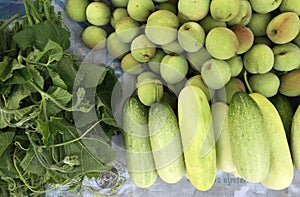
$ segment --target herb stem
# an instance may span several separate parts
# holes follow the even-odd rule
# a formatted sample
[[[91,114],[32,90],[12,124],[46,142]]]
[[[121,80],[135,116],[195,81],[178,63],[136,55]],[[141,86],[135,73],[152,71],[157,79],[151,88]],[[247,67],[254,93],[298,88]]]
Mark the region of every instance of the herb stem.
[[[38,5],[34,4],[36,3],[30,2],[29,4],[30,8],[32,11],[32,13],[35,19],[36,23],[42,22],[43,20],[42,16],[41,16],[39,11],[38,10]]]
[[[21,145],[20,141],[19,143],[17,140],[14,144],[17,146],[21,149],[27,152],[28,151],[30,150],[25,148]]]
[[[253,93],[253,91],[248,81],[247,76],[247,71],[245,71],[244,74],[243,73],[245,83],[250,93]]]
[[[49,121],[47,111],[46,102],[44,101],[42,101],[42,109],[44,117],[46,121]]]
[[[48,146],[42,145],[44,146],[38,146],[41,148],[58,147],[59,147],[74,143],[80,140],[86,136],[93,128],[99,124],[102,120],[100,120],[98,121],[89,128],[80,136],[76,138],[62,143],[50,145]]]
[[[5,55],[9,53],[15,52],[18,50],[16,48],[12,48],[12,49],[1,51],[0,53],[1,57],[3,55]]]
[[[50,12],[49,3],[50,5],[49,1],[45,0],[43,0],[43,9],[45,13],[47,20],[52,20]]]
[[[16,112],[18,110],[12,109],[7,109],[3,107],[0,105],[0,111],[1,115],[3,113],[11,114]]]
[[[0,172],[0,176],[2,180],[6,181],[8,184],[8,190],[11,191],[15,190],[17,186],[16,183],[13,178],[6,176],[4,173]]]
[[[28,189],[33,192],[39,194],[44,194],[48,192],[52,191],[56,188],[52,188],[48,190],[37,190],[33,189],[33,187],[28,184],[20,171],[17,165],[17,159],[18,159],[16,155],[16,149],[14,150],[13,159],[13,163],[16,170],[21,180]]]
[[[1,112],[1,116],[2,115],[5,122],[8,126],[17,128],[18,127],[26,128],[27,126],[28,125],[22,126],[22,125],[32,119],[36,118],[40,113],[41,112],[37,112],[30,114],[32,115],[27,115],[29,116],[25,117],[18,121],[19,122],[13,123],[9,122],[5,113]]]
[[[21,55],[19,55],[19,58],[25,61],[26,63],[40,66],[47,66],[47,64],[42,63],[38,62],[34,62],[29,60]]]
[[[4,29],[6,27],[12,22],[21,16],[18,14],[16,14],[13,16],[0,26],[0,31]]]
[[[33,82],[31,82],[33,81],[29,82],[42,96],[43,97],[45,97],[49,99],[54,103],[60,108],[65,111],[73,111],[73,107],[66,107],[63,105],[56,99],[47,93],[45,92]]]
[[[68,171],[61,169],[57,166],[51,165],[44,160],[42,156],[44,155],[37,150],[37,149],[41,148],[39,146],[35,144],[30,135],[30,133],[27,133],[28,137],[29,140],[32,145],[33,145],[33,149],[36,157],[40,164],[47,170],[49,170],[57,174],[57,173],[61,172],[64,173],[68,173],[73,171]]]
[[[29,7],[29,3],[28,0],[23,0],[24,4],[24,6],[26,13],[26,17],[28,22],[30,26],[34,25],[34,23],[32,17],[30,13]]]

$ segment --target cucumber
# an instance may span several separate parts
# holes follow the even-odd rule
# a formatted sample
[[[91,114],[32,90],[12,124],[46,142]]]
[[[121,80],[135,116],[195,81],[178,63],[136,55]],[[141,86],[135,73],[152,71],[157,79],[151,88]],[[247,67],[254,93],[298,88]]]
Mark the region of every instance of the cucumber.
[[[270,147],[268,142],[268,138],[267,134],[265,130],[263,119],[263,115],[260,109],[256,103],[247,93],[243,92],[236,92],[233,96],[230,103],[229,108],[229,122],[230,138],[234,162],[237,169],[238,174],[244,179],[249,182],[255,183],[263,181],[266,177],[268,173],[270,164]]]
[[[222,171],[227,172],[232,172],[236,170],[236,168],[233,159],[231,147],[230,137],[229,124],[228,115],[229,107],[226,103],[220,102],[216,102],[211,105],[212,116],[213,120],[213,126],[215,135],[216,143],[216,160],[217,168]]]
[[[291,183],[293,179],[294,173],[294,168],[292,160],[289,146],[283,124],[281,120],[280,116],[275,107],[266,97],[258,93],[251,93],[250,95],[258,105],[262,113],[265,127],[265,131],[267,132],[268,140],[270,143],[270,165],[268,174],[266,178],[262,181],[262,185],[270,189],[277,190],[281,190],[287,188]]]
[[[270,99],[270,100],[277,110],[280,116],[283,123],[287,138],[288,142],[290,142],[290,139],[291,125],[294,112],[293,108],[288,98],[285,96],[281,94],[276,94],[275,96]]]
[[[300,171],[300,134],[300,106],[299,104],[293,116],[291,128],[291,148],[292,156],[295,167],[299,173]]]
[[[126,150],[126,161],[129,175],[133,183],[142,188],[147,188],[154,184],[157,178],[157,174],[151,148],[148,127],[148,116],[149,110],[136,98],[128,98],[124,103],[122,113],[122,126],[123,130],[122,133],[124,141],[124,146]]]
[[[216,176],[216,153],[211,113],[208,100],[204,92],[199,87],[193,86],[185,86],[180,92],[178,99],[178,119],[184,153],[186,169],[186,174],[193,186],[200,191],[207,191],[213,186]]]
[[[177,118],[174,112],[169,104],[165,102],[159,102],[161,103],[156,103],[151,106],[149,112],[149,130],[151,146],[157,172],[159,176],[164,182],[169,183],[175,183],[179,181],[183,176],[185,172],[185,167],[183,157],[183,153]]]

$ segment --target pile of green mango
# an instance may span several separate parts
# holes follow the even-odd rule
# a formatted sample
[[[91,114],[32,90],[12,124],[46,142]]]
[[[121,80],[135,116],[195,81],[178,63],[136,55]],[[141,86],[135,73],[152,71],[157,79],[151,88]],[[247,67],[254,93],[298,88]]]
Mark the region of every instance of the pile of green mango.
[[[134,93],[125,102],[122,108],[122,130],[127,157],[127,164],[131,180],[138,186],[146,188],[154,184],[158,177],[170,184],[176,183],[184,176],[188,177],[192,185],[199,190],[204,191],[209,190],[214,184],[217,169],[233,174],[253,183],[260,183],[269,189],[280,190],[289,187],[294,177],[294,167],[300,172],[300,10],[300,0],[113,0],[109,1],[67,0],[66,11],[69,17],[75,21],[88,24],[81,33],[82,40],[92,51],[105,51],[112,57],[118,60],[124,73],[131,75],[134,79]]]

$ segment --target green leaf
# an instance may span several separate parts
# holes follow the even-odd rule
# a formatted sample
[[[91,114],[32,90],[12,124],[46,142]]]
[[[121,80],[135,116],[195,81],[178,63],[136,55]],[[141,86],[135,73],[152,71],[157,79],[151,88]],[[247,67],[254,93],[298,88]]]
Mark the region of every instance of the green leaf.
[[[47,92],[49,94],[63,105],[65,106],[70,102],[72,98],[72,94],[67,91],[68,90],[63,89],[60,87],[54,86],[50,86]],[[54,103],[49,99],[46,100],[47,108],[47,113],[50,115],[55,115],[61,111],[61,109]]]
[[[0,112],[0,129],[2,129],[8,126],[1,114]]]
[[[35,62],[40,62],[42,58],[45,59],[47,59],[47,62],[44,62],[48,65],[53,62],[55,61],[59,61],[63,56],[64,52],[63,48],[57,43],[51,40],[49,40],[46,45],[44,49],[35,53]]]
[[[76,86],[81,86],[85,88],[96,88],[98,84],[100,84],[106,75],[107,69],[106,67],[88,63],[82,62],[84,63],[81,63],[80,67],[77,73],[76,80]]]
[[[12,152],[11,148],[7,148],[2,154],[0,157],[0,161],[3,161],[1,162],[0,163],[0,170],[5,176],[13,178],[17,178],[18,176],[18,175],[13,163]]]
[[[25,87],[27,86],[19,85],[17,86],[15,86],[13,90],[9,96],[6,103],[6,108],[11,109],[16,109],[20,108],[21,101],[25,98],[31,95],[31,94],[30,90]]]
[[[102,102],[104,102],[109,108],[111,105],[111,96],[112,92],[115,87],[117,80],[118,80],[114,74],[113,70],[109,69],[107,69],[105,75],[102,75],[103,77],[101,81],[99,82],[99,86],[98,86],[96,91],[99,98],[101,98]]]
[[[8,147],[12,142],[15,135],[15,132],[4,132],[6,133],[1,133],[0,136],[0,155],[4,154],[3,153]]]
[[[24,84],[31,80],[32,79],[32,75],[30,71],[25,67],[26,68],[17,69],[19,70],[14,70],[11,78],[9,79],[8,79],[7,83],[10,84]]]
[[[116,158],[116,154],[109,144],[96,135],[93,136],[89,135],[82,140],[74,143],[70,144],[64,146],[66,155],[75,155],[79,156],[80,164],[79,168],[77,172],[72,174],[72,176],[79,176],[83,175],[87,173],[94,172],[106,171],[110,169],[112,163]],[[63,133],[63,137],[64,141],[68,141],[78,137],[79,136],[76,128],[72,127],[68,127],[68,129]]]
[[[0,80],[0,95],[6,95],[10,94],[12,90],[14,85],[8,84],[10,85],[6,84],[3,84]]]
[[[99,118],[100,119],[106,124],[113,127],[118,128],[118,126],[115,120],[112,112],[107,104],[102,101],[101,98],[98,98],[97,103],[97,111]]]
[[[72,98],[72,94],[67,91],[68,90],[63,89],[60,87],[51,86],[48,91],[49,94],[58,100],[61,104],[65,105],[69,103],[70,102]]]
[[[23,65],[18,63],[17,60],[14,59],[10,64],[6,66],[5,72],[0,76],[0,80],[3,82],[7,80],[12,77],[15,73],[13,72],[16,70],[24,69],[26,67]]]
[[[12,68],[12,60],[11,58],[6,56],[7,57],[4,57],[2,62],[0,62],[0,80],[2,81],[6,81],[4,80],[8,77],[7,76]]]
[[[66,89],[68,88],[65,82],[55,70],[50,67],[47,67],[48,72],[50,77],[51,77],[53,85],[56,86],[60,87],[61,88]]]
[[[31,147],[29,151],[27,151],[25,156],[21,162],[20,165],[24,171],[28,172],[26,173],[31,173],[42,176],[46,173],[45,168],[41,166],[41,164],[38,160],[37,156],[36,155],[33,147]]]
[[[72,92],[77,72],[77,65],[74,63],[71,55],[64,55],[60,61],[55,65],[55,71],[58,72],[61,77],[67,85],[68,87],[68,91]]]
[[[50,131],[48,122],[45,122],[40,119],[38,119],[37,122],[37,131],[42,134],[42,139],[43,143],[47,146],[49,146],[49,141],[53,143],[54,139],[54,136],[51,135],[51,131]]]
[[[44,145],[48,146],[54,144],[56,138],[56,134],[64,132],[65,128],[65,125],[61,122],[64,121],[60,118],[51,116],[49,121],[45,122],[40,119],[37,120],[37,129],[42,135],[42,140],[44,144]]]
[[[4,113],[3,111],[2,116],[4,117],[0,117],[4,120],[3,123],[0,121],[0,126],[4,126],[19,127],[25,128],[31,126],[32,123],[35,118],[40,114],[40,110],[39,109],[36,105],[32,105],[23,108],[17,109],[15,109],[13,113]]]
[[[32,76],[32,78],[35,84],[38,85],[42,90],[44,86],[44,81],[45,81],[41,74],[39,70],[38,70],[33,67],[34,68],[30,68],[29,70]],[[33,89],[34,91],[30,91],[32,92],[36,92],[36,91],[37,90]]]
[[[38,107],[39,106],[34,105],[31,105],[23,108],[21,108],[15,111],[15,113],[13,115],[15,120],[18,121],[25,117],[34,117],[34,116],[37,112],[39,115],[40,111]]]
[[[30,47],[34,47],[34,46],[41,50],[43,50],[49,40],[51,40],[57,43],[65,50],[69,48],[70,46],[70,32],[60,26],[53,21],[49,20],[47,20],[40,23],[20,31],[14,35],[14,39],[18,46],[23,50],[25,50]]]

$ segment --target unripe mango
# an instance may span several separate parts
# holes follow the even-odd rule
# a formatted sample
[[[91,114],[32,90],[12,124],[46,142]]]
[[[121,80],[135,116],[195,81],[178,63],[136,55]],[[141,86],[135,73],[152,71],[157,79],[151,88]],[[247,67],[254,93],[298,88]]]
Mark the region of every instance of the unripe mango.
[[[239,43],[239,45],[238,49],[237,54],[241,54],[244,53],[249,50],[252,46],[254,42],[254,35],[250,28],[240,25],[236,25],[231,28],[231,29],[236,35],[238,39]]]
[[[274,10],[279,7],[282,1],[283,0],[262,0],[264,1],[260,0],[249,0],[251,4],[253,10],[259,13],[268,13]]]
[[[141,81],[137,91],[139,100],[145,105],[148,106],[150,106],[155,103],[160,101],[162,99],[163,95],[163,86],[160,80],[154,79],[148,79],[148,78]]]
[[[210,13],[212,17],[216,20],[221,21],[230,21],[236,17],[239,13],[240,9],[240,0],[212,0],[210,6]]]
[[[240,10],[238,15],[230,21],[226,23],[230,26],[239,25],[245,26],[250,22],[252,14],[252,10],[251,5],[248,0],[240,0]]]
[[[234,32],[228,28],[222,27],[215,27],[208,33],[206,37],[205,44],[207,50],[211,55],[212,56],[217,59],[224,60],[228,59],[236,55],[238,50],[239,44],[238,38]]]
[[[297,14],[293,12],[285,12],[278,15],[271,20],[268,25],[266,31],[267,35],[271,41],[278,44],[282,44],[287,43],[293,40],[298,34],[300,30],[300,20]]]
[[[196,0],[192,1],[188,0],[179,0],[178,3],[178,12],[183,16],[189,20],[192,21],[197,21],[202,19],[206,16],[209,11],[210,0]]]
[[[280,83],[279,92],[284,95],[293,97],[294,96],[299,96],[300,94],[300,69],[296,69],[298,70],[294,70],[287,73],[280,77]]]
[[[147,36],[153,43],[161,45],[170,43],[177,39],[177,30],[179,26],[179,20],[176,15],[172,12],[168,10],[158,10],[149,15],[148,19],[147,17],[147,21],[145,29],[145,33]]]
[[[274,54],[271,48],[268,46],[264,44],[255,44],[257,45],[253,45],[245,54],[243,58],[243,61],[245,69],[249,72],[253,74],[259,73],[260,74],[266,73],[270,71],[272,68],[274,64]]]
[[[66,3],[66,12],[69,17],[74,20],[78,22],[85,22],[87,20],[86,15],[86,9],[89,4],[89,1],[87,0],[68,0]]]
[[[128,13],[130,17],[137,21],[146,21],[149,15],[155,10],[155,6],[152,0],[128,0],[127,9]]]

